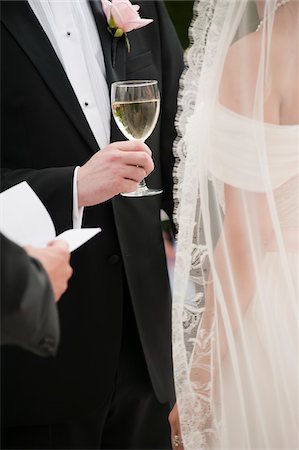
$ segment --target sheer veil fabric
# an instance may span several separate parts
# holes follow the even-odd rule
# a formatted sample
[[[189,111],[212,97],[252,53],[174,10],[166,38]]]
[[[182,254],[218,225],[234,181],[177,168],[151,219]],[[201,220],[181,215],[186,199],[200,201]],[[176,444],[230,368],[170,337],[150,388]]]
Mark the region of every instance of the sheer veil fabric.
[[[299,447],[298,432],[298,268],[299,111],[299,4],[298,0],[280,1],[203,0],[195,2],[191,38],[193,43],[186,54],[186,70],[181,82],[177,123],[179,137],[175,145],[175,217],[178,227],[178,237],[174,285],[173,314],[173,352],[175,384],[184,449],[294,449]]]

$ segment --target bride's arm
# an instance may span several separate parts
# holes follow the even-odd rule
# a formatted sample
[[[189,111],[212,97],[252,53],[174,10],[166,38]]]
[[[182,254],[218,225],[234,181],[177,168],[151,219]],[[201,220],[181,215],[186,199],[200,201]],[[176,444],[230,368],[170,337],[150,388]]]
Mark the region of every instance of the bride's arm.
[[[228,330],[223,321],[224,314],[228,319],[231,333],[236,334],[239,321],[245,314],[256,289],[256,277],[258,273],[258,266],[271,242],[273,235],[273,227],[266,194],[249,193],[225,184],[225,198],[226,210],[223,225],[223,229],[211,259],[213,263],[213,269],[209,276],[209,280],[205,294],[205,308],[199,329],[208,333],[212,328],[217,312],[217,340],[219,344],[218,352],[221,360],[227,352],[227,336]],[[200,376],[194,372],[200,371],[202,380],[204,366],[210,367],[211,353],[203,357],[201,347],[195,345],[191,362],[192,368],[192,378]],[[200,367],[195,363],[200,360]],[[215,290],[215,283],[219,284]],[[205,378],[210,376],[207,372]]]
[[[219,345],[218,352],[218,358],[222,359],[227,350],[227,330],[223,322],[224,311],[214,311],[222,303],[214,298],[221,293],[233,335],[238,327],[238,314],[241,321],[256,290],[256,276],[258,272],[257,264],[267,249],[271,248],[274,235],[272,214],[269,209],[269,198],[274,193],[258,193],[250,192],[225,184],[224,188],[225,202],[225,212],[222,232],[212,256],[213,265],[205,295],[206,300],[205,309],[200,326],[201,330],[211,330],[213,321],[217,312]],[[254,95],[257,78],[260,56],[260,36],[256,33],[251,33],[233,44],[229,50],[225,62],[220,85],[219,94],[220,102],[228,109],[248,118],[252,118],[254,107]],[[267,101],[265,113],[269,121],[275,123],[279,114],[280,101],[278,95],[272,95]],[[215,274],[218,282],[217,291],[215,293]],[[198,357],[195,346],[193,357]]]

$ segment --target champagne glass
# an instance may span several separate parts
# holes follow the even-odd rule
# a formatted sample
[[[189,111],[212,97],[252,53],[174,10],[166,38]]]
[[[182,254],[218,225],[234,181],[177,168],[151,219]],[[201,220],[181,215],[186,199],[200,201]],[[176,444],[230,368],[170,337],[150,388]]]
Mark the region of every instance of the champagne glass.
[[[111,89],[111,100],[113,116],[120,130],[128,140],[137,140],[144,142],[152,133],[156,125],[160,110],[160,95],[158,87],[158,82],[155,80],[138,80],[136,81],[122,81],[113,83]],[[121,193],[121,195],[128,197],[136,197],[157,195],[163,192],[159,189],[149,189],[146,184],[145,180],[142,180],[135,191],[128,193]]]

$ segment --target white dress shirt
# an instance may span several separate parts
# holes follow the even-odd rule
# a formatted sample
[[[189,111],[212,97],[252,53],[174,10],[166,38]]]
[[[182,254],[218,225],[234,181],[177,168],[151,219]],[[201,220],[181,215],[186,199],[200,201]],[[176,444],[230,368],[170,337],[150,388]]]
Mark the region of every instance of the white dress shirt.
[[[48,37],[56,53],[62,64],[80,105],[98,144],[101,149],[110,143],[110,101],[106,77],[106,73],[102,49],[95,22],[87,0],[28,0],[29,4]],[[77,188],[77,174],[79,167],[74,171],[73,192],[73,228],[80,228],[82,222],[83,208],[78,209]]]

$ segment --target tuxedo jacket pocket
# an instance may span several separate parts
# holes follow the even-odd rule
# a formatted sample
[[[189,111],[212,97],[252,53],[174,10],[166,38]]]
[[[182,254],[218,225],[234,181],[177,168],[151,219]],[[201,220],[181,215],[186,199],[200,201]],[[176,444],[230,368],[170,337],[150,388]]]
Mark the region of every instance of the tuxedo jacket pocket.
[[[150,50],[146,52],[136,56],[129,58],[128,57],[126,70],[128,74],[144,69],[153,64],[152,53]]]

